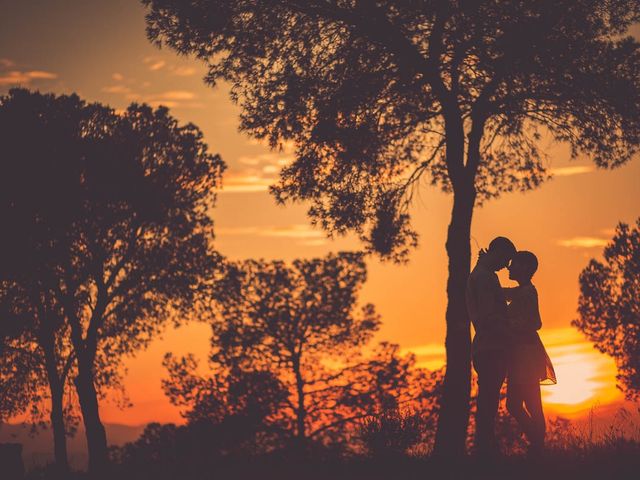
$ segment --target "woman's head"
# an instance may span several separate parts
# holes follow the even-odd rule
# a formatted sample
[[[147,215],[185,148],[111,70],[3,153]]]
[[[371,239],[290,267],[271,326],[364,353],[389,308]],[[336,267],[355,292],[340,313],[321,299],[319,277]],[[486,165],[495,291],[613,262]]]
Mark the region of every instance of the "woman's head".
[[[538,268],[538,259],[532,252],[526,251],[518,251],[512,258],[509,267],[509,278],[519,282],[529,282]]]

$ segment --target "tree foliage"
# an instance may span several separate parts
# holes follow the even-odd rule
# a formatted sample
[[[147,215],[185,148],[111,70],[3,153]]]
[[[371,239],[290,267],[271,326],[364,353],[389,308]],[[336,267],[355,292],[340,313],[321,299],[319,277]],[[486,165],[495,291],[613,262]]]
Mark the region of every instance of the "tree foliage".
[[[272,190],[279,201],[309,200],[311,217],[331,233],[358,232],[370,248],[387,256],[402,256],[417,238],[410,226],[408,206],[416,186],[423,175],[446,191],[468,184],[475,185],[478,201],[497,197],[504,192],[534,188],[548,177],[547,164],[539,141],[543,133],[571,146],[572,156],[590,155],[600,167],[616,167],[630,158],[640,144],[640,49],[637,41],[625,35],[629,26],[640,19],[640,8],[636,1],[553,0],[501,2],[482,1],[240,0],[182,2],[173,0],[142,0],[148,8],[147,26],[150,39],[186,54],[194,54],[209,63],[208,83],[224,80],[232,84],[232,98],[241,104],[241,128],[275,147],[287,141],[295,141],[296,161],[282,170],[280,181]]]
[[[582,332],[593,342],[598,350],[609,355],[615,360],[618,370],[617,380],[628,399],[640,399],[640,218],[635,226],[622,223],[618,225],[616,232],[610,243],[605,247],[602,260],[592,259],[580,275],[580,293],[577,319],[571,323]]]

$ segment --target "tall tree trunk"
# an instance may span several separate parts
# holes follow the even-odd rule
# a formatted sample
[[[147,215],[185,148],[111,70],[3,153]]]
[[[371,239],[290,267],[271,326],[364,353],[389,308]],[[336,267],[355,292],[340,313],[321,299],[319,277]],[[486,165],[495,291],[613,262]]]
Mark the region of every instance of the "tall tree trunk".
[[[467,182],[464,186],[454,189],[454,200],[450,225],[449,224],[446,246],[448,258],[448,274],[447,291],[448,301],[446,313],[446,368],[435,442],[435,454],[445,457],[458,457],[464,455],[470,406],[471,356],[470,325],[465,298],[466,284],[470,270],[470,232],[475,196],[475,190],[472,182]]]
[[[51,397],[51,408],[50,419],[52,427],[54,440],[54,455],[57,472],[61,475],[66,474],[69,470],[66,436],[66,430],[64,420],[63,400],[65,379],[61,377],[58,371],[55,353],[54,338],[48,334],[46,338],[41,338],[41,345],[44,352],[46,369]]]
[[[297,446],[301,454],[303,453],[306,443],[306,426],[305,428],[306,416],[304,388],[304,381],[302,377],[300,362],[299,360],[294,360],[293,365],[296,381],[297,398],[298,402],[296,416],[296,434]]]
[[[64,424],[63,401],[63,385],[51,386],[51,395],[52,405],[50,418],[52,426],[54,439],[54,452],[56,468],[57,472],[61,474],[66,474],[69,470],[65,423]]]
[[[93,362],[92,357],[83,352],[77,354],[78,366],[78,374],[75,380],[76,390],[78,394],[86,435],[89,458],[89,472],[94,475],[104,474],[108,465],[108,454],[106,432],[99,416],[99,408],[93,375]]]

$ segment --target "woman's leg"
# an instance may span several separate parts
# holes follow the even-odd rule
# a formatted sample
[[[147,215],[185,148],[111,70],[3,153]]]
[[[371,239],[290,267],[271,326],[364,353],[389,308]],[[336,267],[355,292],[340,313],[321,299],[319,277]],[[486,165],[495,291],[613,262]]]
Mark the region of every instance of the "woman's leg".
[[[513,416],[524,433],[529,439],[531,427],[531,419],[529,413],[525,410],[524,405],[526,393],[526,385],[521,383],[508,382],[507,393],[507,399],[506,404],[508,412]]]
[[[537,449],[541,449],[544,447],[544,443],[546,432],[546,427],[541,398],[540,386],[538,382],[523,385],[524,401],[526,408],[529,413],[531,429],[529,440],[533,448]]]

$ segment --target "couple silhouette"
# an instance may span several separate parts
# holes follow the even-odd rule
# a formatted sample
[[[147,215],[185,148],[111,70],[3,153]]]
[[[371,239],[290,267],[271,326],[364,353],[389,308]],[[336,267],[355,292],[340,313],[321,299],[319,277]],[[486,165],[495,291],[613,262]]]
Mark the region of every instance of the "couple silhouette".
[[[543,451],[546,427],[541,399],[540,384],[557,383],[553,367],[538,334],[541,324],[538,303],[538,293],[531,280],[538,268],[538,260],[532,252],[518,251],[513,243],[505,237],[496,237],[486,250],[481,249],[477,263],[468,278],[466,298],[468,312],[475,331],[472,347],[473,363],[478,379],[475,450],[479,456],[492,458],[500,454],[495,436],[495,422],[503,383],[507,381],[507,409],[516,420],[529,442],[529,454],[535,457]],[[501,286],[496,272],[508,267],[510,279],[518,283],[517,287],[509,288]]]

